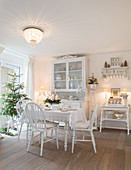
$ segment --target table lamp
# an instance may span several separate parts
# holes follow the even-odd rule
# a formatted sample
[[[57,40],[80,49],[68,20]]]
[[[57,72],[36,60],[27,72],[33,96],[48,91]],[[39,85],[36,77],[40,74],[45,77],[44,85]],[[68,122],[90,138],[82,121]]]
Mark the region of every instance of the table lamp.
[[[46,91],[44,86],[41,86],[39,92],[38,100],[38,104],[44,105],[42,104],[45,102],[43,102],[47,97],[47,91]]]
[[[124,87],[123,92],[127,93],[125,92],[128,92],[127,88],[125,88]]]

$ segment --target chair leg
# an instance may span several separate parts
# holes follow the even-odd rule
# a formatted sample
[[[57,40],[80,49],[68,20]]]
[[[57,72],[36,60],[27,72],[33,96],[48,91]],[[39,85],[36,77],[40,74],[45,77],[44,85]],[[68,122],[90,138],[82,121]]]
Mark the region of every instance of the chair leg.
[[[96,152],[97,154],[96,147],[94,136],[92,131],[90,131],[92,142],[95,154]]]
[[[26,137],[26,144],[28,144],[28,136],[29,128],[29,124],[27,124],[27,128]]]
[[[73,134],[72,141],[72,154],[74,152],[74,148],[75,140],[75,130],[73,130]]]
[[[41,134],[40,132],[39,143],[40,145],[41,143]]]
[[[19,132],[18,137],[18,141],[20,139],[20,135],[22,130],[23,123],[21,123],[20,131]]]
[[[51,132],[51,138],[53,138],[53,130],[55,129],[52,129]]]
[[[40,156],[44,155],[43,154],[43,137],[44,137],[43,133],[40,134],[41,138],[41,143]]]
[[[32,139],[33,135],[32,137],[33,132],[31,131],[29,140],[27,150],[28,153],[29,151],[29,150],[31,143]]]
[[[71,141],[71,132],[69,124],[68,127],[68,132],[69,140],[69,144]]]
[[[34,132],[32,132],[32,138],[31,143],[33,146],[33,142]]]
[[[56,134],[56,141],[57,149],[59,149],[58,136],[58,126],[55,130]]]
[[[77,131],[75,131],[75,145],[77,142]]]
[[[47,130],[46,133],[45,140],[47,140],[48,134]]]

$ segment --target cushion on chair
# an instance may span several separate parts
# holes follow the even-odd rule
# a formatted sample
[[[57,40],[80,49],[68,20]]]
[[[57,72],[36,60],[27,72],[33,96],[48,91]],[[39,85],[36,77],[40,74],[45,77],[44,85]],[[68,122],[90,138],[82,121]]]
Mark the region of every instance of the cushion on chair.
[[[43,123],[43,121],[39,121],[39,123],[40,123],[38,127],[34,126],[36,125],[34,123],[33,131],[41,131],[39,132],[45,131],[44,121]],[[52,122],[46,122],[46,129],[51,129],[57,127],[59,124]]]
[[[79,121],[75,123],[73,127],[73,129],[84,129],[89,127],[90,123],[90,121],[85,122],[83,121]]]
[[[46,122],[46,127],[48,128],[52,128],[58,126],[58,124],[53,122]]]

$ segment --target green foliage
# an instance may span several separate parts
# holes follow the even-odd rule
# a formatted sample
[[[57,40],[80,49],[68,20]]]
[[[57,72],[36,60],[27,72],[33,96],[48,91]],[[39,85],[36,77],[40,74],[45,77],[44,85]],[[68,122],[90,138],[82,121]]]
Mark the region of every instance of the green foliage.
[[[88,84],[98,84],[97,80],[98,79],[94,77],[94,75],[93,73],[91,77],[89,77]]]
[[[14,136],[14,134],[10,132],[7,132],[7,128],[2,128],[1,130],[0,128],[0,133],[6,134],[7,135]],[[18,129],[13,129],[16,130]]]
[[[7,88],[7,93],[1,95],[1,101],[2,105],[1,110],[1,114],[6,115],[13,116],[11,117],[16,116],[17,116],[16,104],[19,100],[23,99],[24,100],[30,100],[27,96],[27,95],[20,92],[20,90],[23,90],[24,88],[24,83],[19,83],[17,82],[17,78],[21,76],[22,75],[16,75],[16,73],[12,74],[8,74],[10,77],[11,75],[11,81],[6,83],[5,86],[6,90]]]
[[[46,103],[50,103],[51,105],[54,104],[60,104],[61,102],[61,100],[60,99],[56,100],[52,100],[47,98],[48,99],[44,100],[44,105]]]

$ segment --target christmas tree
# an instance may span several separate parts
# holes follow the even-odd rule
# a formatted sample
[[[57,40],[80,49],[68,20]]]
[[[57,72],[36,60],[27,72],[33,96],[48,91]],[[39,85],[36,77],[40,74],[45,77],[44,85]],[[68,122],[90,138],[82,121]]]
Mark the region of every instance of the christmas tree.
[[[21,90],[25,89],[24,88],[24,83],[18,83],[17,79],[22,75],[16,75],[16,73],[12,74],[8,74],[10,77],[11,75],[11,81],[6,83],[5,86],[6,90],[7,88],[7,93],[1,95],[1,104],[2,102],[1,110],[1,114],[6,115],[13,116],[11,117],[16,116],[18,115],[16,108],[16,104],[18,101],[23,99],[24,100],[30,100],[27,96],[27,95],[22,93]]]

